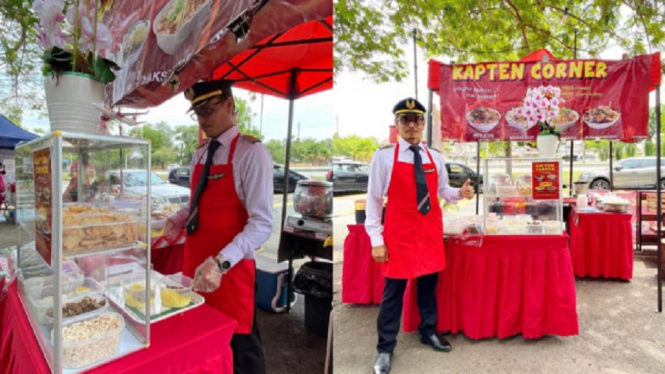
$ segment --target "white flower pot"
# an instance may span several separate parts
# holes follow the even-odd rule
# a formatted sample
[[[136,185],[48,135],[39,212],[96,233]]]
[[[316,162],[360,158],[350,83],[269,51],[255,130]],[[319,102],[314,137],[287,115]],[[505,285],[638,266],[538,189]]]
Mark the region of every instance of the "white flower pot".
[[[537,135],[537,148],[541,158],[556,158],[556,153],[558,149],[559,143],[559,139],[556,135],[552,134]]]
[[[94,80],[89,76],[84,74],[68,72],[61,75],[59,79],[52,75],[45,77],[45,91],[50,123],[52,131],[58,130],[72,132],[90,133],[95,134],[100,133],[101,113],[91,105],[95,103],[102,103],[104,96],[104,84]]]

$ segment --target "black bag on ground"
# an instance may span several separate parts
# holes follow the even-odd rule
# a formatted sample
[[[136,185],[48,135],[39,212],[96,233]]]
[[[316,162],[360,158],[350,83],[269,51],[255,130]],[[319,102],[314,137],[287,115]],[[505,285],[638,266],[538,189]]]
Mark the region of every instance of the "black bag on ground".
[[[294,280],[294,288],[296,292],[306,295],[313,296],[319,298],[332,298],[332,263],[320,262],[312,262],[314,261],[303,264],[296,274]]]

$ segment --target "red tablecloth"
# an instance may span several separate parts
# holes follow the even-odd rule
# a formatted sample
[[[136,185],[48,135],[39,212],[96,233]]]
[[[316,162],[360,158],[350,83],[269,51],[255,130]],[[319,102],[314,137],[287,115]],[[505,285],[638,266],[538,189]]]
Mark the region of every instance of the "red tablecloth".
[[[574,278],[567,244],[568,238],[566,234],[559,236],[484,236],[482,246],[470,245],[453,238],[445,244],[447,269],[441,273],[437,287],[438,331],[463,332],[468,338],[477,339],[493,337],[504,338],[521,333],[526,338],[537,338],[547,335],[569,336],[579,334]],[[415,331],[420,320],[416,301],[415,282],[409,281],[404,301],[404,330],[408,332]]]
[[[579,213],[574,207],[569,217],[569,223],[571,240],[570,245],[571,256],[573,264],[574,274],[579,277],[589,276],[594,277],[619,278],[627,280],[632,279],[633,267],[633,231],[631,223],[632,213]]]
[[[151,325],[151,343],[150,347],[90,371],[92,373],[136,373],[185,374],[204,373],[208,374],[233,373],[233,357],[230,343],[236,322],[205,304],[194,309]],[[7,298],[0,300],[0,373],[15,374],[50,373],[50,369],[42,353],[18,298],[16,284],[12,284]]]
[[[344,247],[344,259],[342,273],[342,303],[368,304],[380,304],[385,283],[380,264],[373,260],[371,253],[371,244],[369,236],[367,235],[363,224],[357,224],[353,225],[348,225],[349,235],[346,237]]]

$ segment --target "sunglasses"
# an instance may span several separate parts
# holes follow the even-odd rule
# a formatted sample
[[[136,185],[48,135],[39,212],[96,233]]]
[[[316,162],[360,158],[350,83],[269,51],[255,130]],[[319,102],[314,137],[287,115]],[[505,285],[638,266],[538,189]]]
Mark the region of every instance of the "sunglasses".
[[[209,117],[216,109],[218,104],[225,102],[226,101],[222,99],[218,99],[215,103],[209,103],[206,105],[201,107],[195,108],[191,114],[190,113],[190,118],[195,121],[198,121],[198,119],[204,119]],[[234,110],[233,114],[236,115],[238,114],[238,110]]]
[[[411,115],[406,115],[402,116],[398,116],[397,119],[400,124],[404,126],[408,126],[410,123],[414,123],[417,127],[424,124],[424,118],[423,116]]]

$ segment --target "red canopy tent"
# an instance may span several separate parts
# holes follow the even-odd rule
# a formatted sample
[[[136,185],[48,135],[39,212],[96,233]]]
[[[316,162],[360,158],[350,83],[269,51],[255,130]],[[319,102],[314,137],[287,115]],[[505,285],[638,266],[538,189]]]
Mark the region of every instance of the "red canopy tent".
[[[266,38],[252,48],[240,54],[216,69],[212,75],[212,79],[228,79],[236,81],[235,86],[259,93],[262,93],[290,100],[285,167],[285,187],[288,183],[294,100],[333,88],[332,22],[334,17],[330,16],[324,19],[309,22]],[[284,188],[283,207],[287,202],[288,188]],[[283,228],[287,209],[283,208],[281,224]]]

